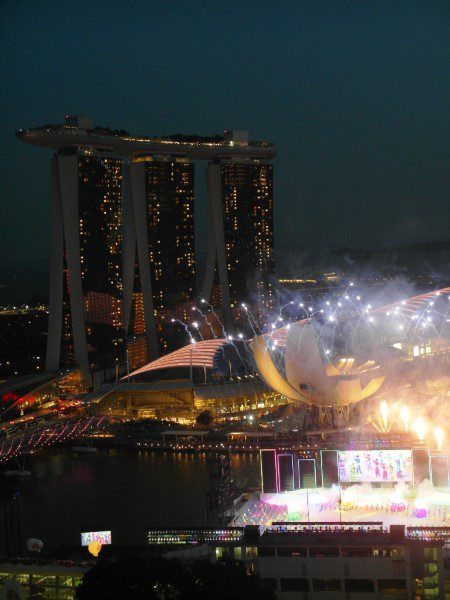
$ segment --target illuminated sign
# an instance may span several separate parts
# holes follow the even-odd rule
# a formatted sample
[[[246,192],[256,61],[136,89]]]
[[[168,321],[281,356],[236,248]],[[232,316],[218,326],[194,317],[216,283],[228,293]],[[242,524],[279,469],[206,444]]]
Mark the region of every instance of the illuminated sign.
[[[220,542],[229,542],[242,540],[244,535],[243,528],[207,529],[197,528],[191,529],[153,529],[147,531],[147,535],[148,543],[152,545],[175,545],[194,544],[219,541]]]
[[[94,532],[81,532],[81,546],[88,546],[94,542],[98,542],[102,545],[108,545],[112,543],[111,538],[111,531],[98,531]]]
[[[413,476],[411,454],[411,450],[362,450],[360,451],[338,451],[338,470],[340,482],[388,482],[413,481]]]

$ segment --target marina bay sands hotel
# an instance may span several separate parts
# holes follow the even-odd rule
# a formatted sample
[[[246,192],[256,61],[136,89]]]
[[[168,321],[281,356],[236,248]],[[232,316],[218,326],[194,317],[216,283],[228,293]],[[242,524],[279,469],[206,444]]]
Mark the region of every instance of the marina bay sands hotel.
[[[263,306],[270,303],[274,270],[273,233],[273,167],[269,161],[277,154],[273,143],[249,141],[247,131],[227,131],[221,136],[207,137],[176,135],[160,138],[134,136],[125,131],[96,127],[88,117],[68,116],[62,125],[47,125],[15,132],[18,138],[27,143],[55,151],[50,162],[51,199],[49,324],[45,368],[51,372],[72,364],[78,367],[88,381],[93,373],[122,362],[126,351],[134,367],[153,359],[165,350],[164,325],[172,314],[181,319],[180,307],[194,308],[199,297],[220,308],[226,332],[233,332],[233,313],[243,301]],[[206,185],[208,205],[208,235],[205,270],[201,289],[197,291],[194,225],[195,202],[194,185],[195,161],[206,161]]]

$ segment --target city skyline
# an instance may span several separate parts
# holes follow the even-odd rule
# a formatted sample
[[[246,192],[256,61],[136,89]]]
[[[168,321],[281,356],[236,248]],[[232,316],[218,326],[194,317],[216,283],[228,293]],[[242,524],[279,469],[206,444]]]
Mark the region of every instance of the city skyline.
[[[398,3],[316,0],[180,2],[61,0],[0,2],[0,152],[0,218],[3,224],[0,245],[0,597],[70,600],[176,597],[180,600],[291,600],[297,598],[450,599],[450,271],[448,135],[450,3],[439,0]]]
[[[449,5],[437,1],[426,8],[413,1],[406,7],[389,7],[351,3],[342,12],[327,3],[287,3],[282,10],[247,2],[246,6],[208,7],[208,27],[194,5],[186,4],[175,12],[166,7],[150,12],[141,2],[127,15],[132,36],[121,36],[121,3],[112,3],[108,12],[88,5],[83,17],[74,7],[46,3],[27,9],[13,2],[2,4],[2,29],[5,51],[0,61],[4,79],[0,125],[3,155],[10,158],[3,164],[1,216],[13,225],[2,237],[2,254],[12,260],[48,256],[49,181],[42,173],[46,153],[29,156],[14,139],[12,132],[25,124],[43,124],[63,111],[93,115],[96,124],[123,127],[131,131],[159,135],[184,131],[205,134],[244,126],[264,138],[275,140],[281,149],[277,163],[275,225],[277,240],[276,256],[283,248],[314,245],[366,246],[448,238],[446,227],[448,188],[444,150],[446,146],[448,91],[446,68],[449,41],[445,29]],[[111,41],[118,60],[112,61],[108,52],[97,52],[98,46],[108,48]],[[206,238],[207,221],[197,220],[200,237]],[[196,191],[200,202],[207,205],[203,183]],[[76,32],[83,26],[84,42],[79,46]],[[25,210],[34,216],[25,223],[21,216]],[[105,32],[94,25],[100,21],[109,25]],[[27,179],[19,177],[24,163],[27,167]],[[55,46],[54,31],[65,42]],[[27,39],[27,46],[20,45],[21,31]],[[222,49],[214,41],[223,35]],[[236,48],[240,48],[238,61],[234,60]]]

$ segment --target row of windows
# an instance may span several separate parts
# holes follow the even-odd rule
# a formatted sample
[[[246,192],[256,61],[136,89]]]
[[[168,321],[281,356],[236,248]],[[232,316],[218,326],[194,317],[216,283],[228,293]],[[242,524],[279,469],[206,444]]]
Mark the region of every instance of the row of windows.
[[[306,578],[281,578],[279,581],[279,589],[277,579],[273,578],[261,579],[264,587],[275,591],[279,590],[285,592],[297,591],[330,592],[338,592],[342,591],[349,592],[370,592],[381,591],[396,594],[400,592],[406,592],[406,579],[380,579],[376,580],[368,579],[359,579],[349,578],[344,580],[343,582],[339,579],[325,579],[313,578],[311,581]]]
[[[404,548],[379,548],[357,547],[310,547],[309,549],[305,547],[266,547],[262,546],[258,548],[258,555],[261,557],[304,557],[308,556],[313,557],[377,557],[386,558],[388,557],[400,559],[404,558]]]
[[[3,573],[0,573],[0,596],[3,598],[2,592],[5,592],[4,587],[11,582],[15,585],[20,585],[22,589],[22,598],[46,598],[49,600],[74,600],[76,595],[75,589],[81,584],[81,577],[74,577],[67,575],[40,575],[28,573]]]
[[[44,587],[22,586],[20,598],[23,600],[44,600],[76,600],[76,590],[72,588],[56,588]],[[0,594],[4,593],[2,597],[14,599],[19,598],[15,590],[11,592],[11,589],[4,591],[2,586],[0,583]]]
[[[77,587],[81,581],[81,577],[63,576],[22,573],[16,573],[0,572],[0,585],[7,581],[20,583],[22,585],[30,585],[40,587],[42,586],[47,587],[65,587],[70,588]]]

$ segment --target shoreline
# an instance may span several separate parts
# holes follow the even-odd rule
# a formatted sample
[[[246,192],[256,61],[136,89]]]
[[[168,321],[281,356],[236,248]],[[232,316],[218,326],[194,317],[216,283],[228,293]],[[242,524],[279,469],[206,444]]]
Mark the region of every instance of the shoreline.
[[[91,445],[101,449],[115,449],[126,448],[131,450],[155,452],[178,452],[182,451],[196,453],[209,453],[228,452],[240,454],[258,453],[262,447],[258,445],[246,445],[226,444],[218,442],[214,443],[175,443],[171,444],[155,441],[125,441],[97,438],[90,438]],[[69,443],[65,443],[61,445],[68,448],[74,445]]]

